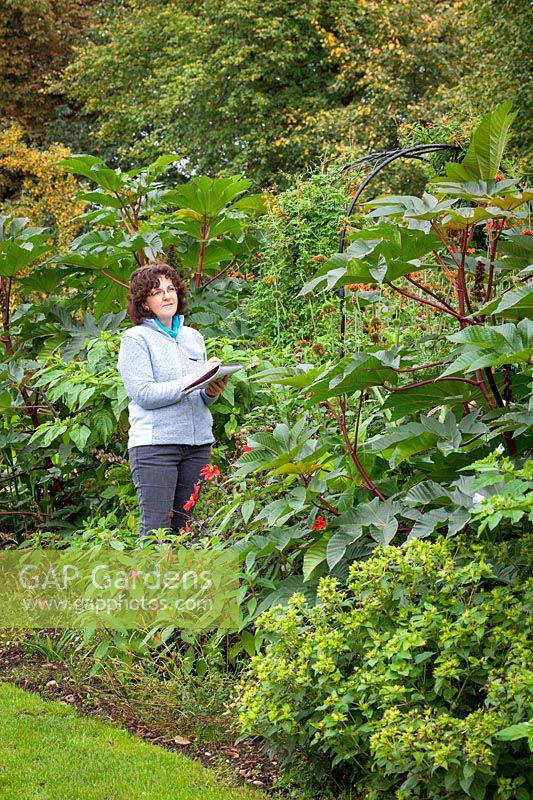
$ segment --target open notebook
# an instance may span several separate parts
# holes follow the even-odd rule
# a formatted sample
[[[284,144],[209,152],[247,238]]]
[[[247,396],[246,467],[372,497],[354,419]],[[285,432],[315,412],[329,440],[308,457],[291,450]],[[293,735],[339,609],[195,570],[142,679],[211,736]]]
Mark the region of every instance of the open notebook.
[[[187,394],[193,391],[204,388],[214,380],[233,374],[235,372],[244,368],[242,364],[215,364],[210,370],[199,377],[192,379],[182,390],[183,394]]]

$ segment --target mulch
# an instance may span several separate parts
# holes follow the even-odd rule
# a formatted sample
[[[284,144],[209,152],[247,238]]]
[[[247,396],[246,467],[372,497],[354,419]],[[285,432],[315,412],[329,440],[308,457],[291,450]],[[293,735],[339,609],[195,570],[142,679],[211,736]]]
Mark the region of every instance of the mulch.
[[[244,782],[262,789],[273,797],[282,797],[283,793],[274,787],[280,773],[278,762],[267,755],[261,739],[250,739],[239,743],[231,735],[229,741],[223,742],[197,743],[179,735],[169,738],[160,731],[134,718],[124,719],[118,708],[121,698],[106,693],[106,687],[96,678],[89,678],[80,684],[72,675],[65,664],[57,661],[49,662],[39,655],[27,653],[18,641],[12,641],[0,646],[0,681],[9,682],[23,689],[37,693],[44,699],[57,701],[65,705],[76,707],[82,715],[100,717],[117,723],[148,743],[181,753],[200,762],[205,766],[235,777],[236,782]]]

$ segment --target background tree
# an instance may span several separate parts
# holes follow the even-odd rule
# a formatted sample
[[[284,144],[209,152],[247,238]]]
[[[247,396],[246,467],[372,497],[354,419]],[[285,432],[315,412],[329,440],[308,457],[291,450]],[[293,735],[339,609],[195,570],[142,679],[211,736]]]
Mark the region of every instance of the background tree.
[[[76,198],[78,186],[76,180],[59,166],[58,162],[70,154],[66,148],[58,144],[42,149],[30,145],[25,141],[22,128],[15,124],[4,131],[0,131],[0,212],[5,213],[15,213],[20,216],[28,217],[32,224],[45,224],[51,228],[60,247],[66,247],[73,237],[79,230],[82,223],[75,218],[84,210],[86,203]]]
[[[55,110],[65,99],[60,92],[49,93],[46,88],[49,80],[55,78],[71,59],[74,47],[82,38],[86,28],[93,16],[99,0],[0,0],[0,115],[9,122],[17,122],[27,131],[31,139],[38,143],[43,143],[46,123],[54,118]]]
[[[304,7],[300,2],[275,0],[229,0],[223,4],[212,0],[157,2],[150,4],[131,0],[107,20],[104,36],[92,41],[66,71],[64,86],[71,98],[82,103],[84,110],[98,117],[97,141],[101,145],[118,145],[119,154],[145,158],[171,150],[184,155],[184,172],[230,173],[245,172],[262,184],[282,172],[290,172],[317,158],[324,147],[309,121],[341,103],[341,95],[333,86],[336,68],[324,48],[314,20],[329,24],[329,3],[313,0]]]
[[[468,31],[468,44],[461,52],[461,79],[444,91],[438,102],[439,116],[454,114],[461,121],[471,119],[473,114],[482,114],[486,108],[509,99],[513,100],[519,112],[512,131],[510,154],[522,160],[524,167],[531,157],[531,142],[530,123],[528,111],[533,107],[533,93],[529,55],[533,15],[531,4],[526,0],[507,0],[503,3],[496,0],[484,0],[480,2],[469,0],[464,4],[464,21]]]
[[[452,0],[350,0],[337,6],[334,20],[331,28],[317,26],[330,59],[336,66],[336,88],[341,92],[343,101],[332,115],[323,115],[324,135],[335,133],[341,152],[379,151],[398,146],[398,128],[406,120],[430,120],[433,114],[434,98],[446,86],[455,85],[461,74],[461,56],[467,44],[466,22],[461,12],[463,3]]]

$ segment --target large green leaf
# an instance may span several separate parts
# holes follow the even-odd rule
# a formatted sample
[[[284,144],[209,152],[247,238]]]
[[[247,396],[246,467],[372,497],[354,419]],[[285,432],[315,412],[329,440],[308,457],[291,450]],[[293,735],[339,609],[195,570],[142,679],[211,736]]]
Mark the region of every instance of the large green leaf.
[[[304,556],[303,565],[303,571],[304,581],[307,581],[311,579],[316,571],[327,559],[327,552],[328,542],[332,534],[328,533],[322,537],[307,549]]]
[[[358,353],[343,359],[337,364],[329,368],[306,388],[313,395],[308,399],[307,404],[313,404],[345,394],[351,395],[358,391],[374,386],[382,385],[386,382],[393,384],[397,383],[398,377],[394,367],[399,366],[399,357],[393,352],[382,351],[374,354]]]
[[[360,231],[353,235],[353,241],[345,252],[335,254],[321,267],[316,276],[301,289],[298,296],[303,296],[315,290],[327,290],[352,283],[383,284],[420,269],[423,257],[441,246],[438,238],[434,233],[407,228],[399,223],[383,221],[371,228]]]
[[[501,236],[498,245],[498,256],[506,265],[518,270],[522,270],[533,265],[533,236],[529,235],[525,235],[520,232],[513,231],[506,236]]]
[[[366,214],[366,218],[385,217],[389,218],[398,216],[407,222],[408,228],[420,230],[428,233],[431,229],[431,220],[437,220],[457,202],[455,199],[447,200],[440,200],[424,191],[422,198],[414,196],[401,196],[387,195],[373,199],[363,205],[374,209]]]
[[[4,215],[0,220],[0,276],[13,277],[19,272],[51,249],[50,234],[45,228],[39,228],[28,225],[29,219],[20,217],[11,219]]]
[[[189,183],[180,185],[169,195],[169,199],[178,207],[182,209],[189,209],[208,219],[216,217],[227,206],[236,202],[239,196],[250,187],[251,181],[237,177],[233,178],[221,178],[215,179],[203,176],[199,176],[192,179]]]
[[[462,405],[466,402],[475,402],[477,406],[484,408],[486,403],[483,393],[478,387],[463,381],[437,378],[431,383],[420,386],[414,383],[392,393],[388,396],[383,405],[383,409],[391,409],[393,420],[425,410],[444,405],[451,407]]]
[[[486,115],[472,134],[467,152],[461,163],[449,162],[446,166],[446,174],[452,180],[466,181],[475,180],[494,180],[499,172],[502,158],[508,140],[510,128],[518,112],[511,112],[512,102],[508,100],[492,112]]]
[[[477,315],[505,316],[511,318],[522,318],[533,319],[533,285],[529,284],[522,284],[504,294],[503,296],[496,298],[477,312]]]
[[[472,372],[490,366],[496,366],[505,364],[526,363],[533,357],[533,322],[525,319],[518,323],[508,323],[498,326],[471,326],[448,337],[451,341],[465,346],[455,351],[453,361],[443,373],[443,377],[460,372]]]

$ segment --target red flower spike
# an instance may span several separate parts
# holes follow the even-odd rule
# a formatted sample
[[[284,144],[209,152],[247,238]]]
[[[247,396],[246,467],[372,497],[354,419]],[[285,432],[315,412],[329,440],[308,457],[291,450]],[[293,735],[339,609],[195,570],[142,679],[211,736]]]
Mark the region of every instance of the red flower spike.
[[[214,479],[220,477],[221,474],[219,468],[215,465],[208,464],[200,470],[200,474],[204,479],[209,481]]]
[[[327,522],[325,518],[323,516],[319,515],[316,519],[311,529],[311,530],[315,531],[319,531],[325,529],[327,526]]]

